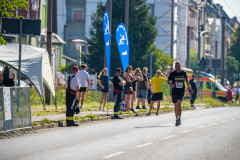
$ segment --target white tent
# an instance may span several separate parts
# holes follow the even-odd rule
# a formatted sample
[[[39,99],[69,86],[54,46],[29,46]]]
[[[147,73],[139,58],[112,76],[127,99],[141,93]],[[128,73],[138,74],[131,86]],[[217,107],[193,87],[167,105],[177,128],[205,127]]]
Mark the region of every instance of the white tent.
[[[21,73],[25,75],[32,83],[36,88],[42,98],[44,96],[43,85],[43,81],[45,84],[49,89],[55,98],[55,92],[53,80],[53,76],[52,71],[50,65],[48,53],[46,49],[34,47],[29,45],[22,45],[21,66]],[[0,45],[0,62],[7,64],[16,70],[18,69],[19,49],[19,45],[14,43],[9,43],[6,45]],[[16,74],[16,78],[17,80],[17,76]]]

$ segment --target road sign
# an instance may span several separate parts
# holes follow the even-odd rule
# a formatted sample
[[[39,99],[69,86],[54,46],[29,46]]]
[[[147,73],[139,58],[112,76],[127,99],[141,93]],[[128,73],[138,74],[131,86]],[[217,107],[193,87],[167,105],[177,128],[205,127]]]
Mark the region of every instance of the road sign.
[[[22,34],[25,35],[40,35],[41,31],[41,20],[26,19],[22,19]],[[2,33],[9,34],[20,34],[20,19],[18,18],[2,18]]]
[[[193,67],[197,67],[198,65],[198,63],[191,63],[192,68]]]

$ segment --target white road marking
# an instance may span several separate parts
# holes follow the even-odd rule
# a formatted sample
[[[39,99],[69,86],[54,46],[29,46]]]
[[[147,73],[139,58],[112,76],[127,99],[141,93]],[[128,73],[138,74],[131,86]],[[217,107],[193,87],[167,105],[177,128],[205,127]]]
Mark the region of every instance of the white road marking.
[[[211,125],[211,126],[216,125],[219,123],[214,123],[212,124]]]
[[[199,126],[201,127],[197,127],[200,128],[205,128],[207,126]]]
[[[152,144],[153,143],[148,143],[144,144],[141,144],[143,145],[135,146],[141,148]]]
[[[116,152],[116,153],[103,157],[105,160],[105,158],[109,158],[125,153],[123,152]]]
[[[162,138],[164,140],[174,137],[176,135],[172,135]]]
[[[181,131],[184,133],[191,132],[193,130],[184,130],[186,131]]]

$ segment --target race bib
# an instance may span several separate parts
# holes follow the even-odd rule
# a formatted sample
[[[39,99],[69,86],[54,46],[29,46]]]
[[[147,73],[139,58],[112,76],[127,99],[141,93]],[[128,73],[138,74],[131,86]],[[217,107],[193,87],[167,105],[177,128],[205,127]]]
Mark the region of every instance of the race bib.
[[[183,82],[176,82],[176,88],[183,88]]]

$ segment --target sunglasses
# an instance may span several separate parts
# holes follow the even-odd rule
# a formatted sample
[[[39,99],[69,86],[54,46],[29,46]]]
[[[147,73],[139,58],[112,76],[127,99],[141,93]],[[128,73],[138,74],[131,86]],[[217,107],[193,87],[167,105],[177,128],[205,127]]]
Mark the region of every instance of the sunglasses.
[[[127,69],[131,69],[133,68],[129,68]]]
[[[103,71],[106,72],[108,71]]]

